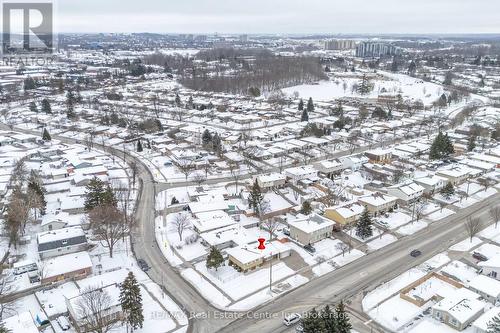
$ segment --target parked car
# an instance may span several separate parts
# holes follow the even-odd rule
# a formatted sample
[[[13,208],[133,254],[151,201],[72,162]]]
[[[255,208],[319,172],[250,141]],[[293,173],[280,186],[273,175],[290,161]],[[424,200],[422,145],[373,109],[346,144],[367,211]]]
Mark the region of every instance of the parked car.
[[[287,236],[290,236],[290,232],[289,229],[285,228],[283,230],[283,234]]]
[[[305,244],[304,249],[307,250],[308,252],[315,253],[316,251],[316,249],[310,244],[306,245]]]
[[[419,250],[413,250],[410,252],[410,256],[415,257],[415,258],[421,255],[423,253]]]
[[[283,322],[285,326],[290,326],[300,321],[301,319],[301,315],[297,313],[291,313],[293,314],[289,314],[284,317]]]
[[[63,331],[69,330],[70,328],[70,324],[68,320],[65,316],[59,316],[56,320],[59,325]]]
[[[139,266],[141,269],[142,270],[146,272],[147,271],[151,268],[149,266],[144,259],[138,259],[137,261]]]
[[[478,252],[473,252],[472,257],[479,261],[486,261],[489,259],[486,256]]]

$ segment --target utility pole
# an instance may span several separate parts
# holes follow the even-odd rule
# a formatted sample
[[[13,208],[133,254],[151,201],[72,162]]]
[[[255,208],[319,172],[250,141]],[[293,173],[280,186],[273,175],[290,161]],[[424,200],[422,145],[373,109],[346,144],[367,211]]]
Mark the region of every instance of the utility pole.
[[[272,292],[272,268],[273,256],[271,251],[270,256],[270,264],[269,268],[270,266],[269,281],[269,290],[271,294]]]

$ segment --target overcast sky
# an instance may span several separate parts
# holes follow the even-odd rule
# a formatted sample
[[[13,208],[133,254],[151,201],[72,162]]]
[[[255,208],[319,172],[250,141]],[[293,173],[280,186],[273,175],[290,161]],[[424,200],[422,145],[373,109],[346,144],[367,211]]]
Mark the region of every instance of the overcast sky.
[[[500,33],[500,0],[257,0],[81,0],[59,0],[57,4],[57,26],[59,32],[152,32],[175,33],[329,33]]]

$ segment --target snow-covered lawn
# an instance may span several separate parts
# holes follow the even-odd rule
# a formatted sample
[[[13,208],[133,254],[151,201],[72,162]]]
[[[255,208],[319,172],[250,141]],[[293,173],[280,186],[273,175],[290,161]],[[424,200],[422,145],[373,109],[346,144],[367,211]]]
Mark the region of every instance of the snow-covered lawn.
[[[442,272],[449,276],[451,276],[465,283],[469,282],[473,278],[477,276],[478,274],[475,268],[471,267],[460,261],[454,261],[451,262],[442,268],[441,271]]]
[[[396,241],[397,241],[397,239],[394,235],[388,234],[384,234],[380,237],[377,237],[377,238],[367,243],[368,246],[371,251],[376,250],[386,246]]]
[[[498,191],[494,188],[488,188],[486,191],[482,190],[476,193],[473,197],[478,200],[481,200],[489,197],[498,193]]]
[[[426,218],[432,221],[435,221],[440,220],[455,213],[455,212],[449,209],[445,208],[441,209],[434,212],[428,215]]]
[[[203,261],[196,264],[195,265],[196,270],[218,287],[234,300],[238,300],[263,288],[269,285],[269,268],[261,268],[250,273],[240,273],[230,266],[219,267],[217,271],[213,270],[208,270],[206,267],[206,261]],[[279,281],[296,273],[283,262],[279,262],[272,265],[272,281]]]
[[[180,271],[183,278],[190,282],[197,291],[206,299],[215,306],[222,309],[229,305],[231,301],[215,287],[209,282],[201,275],[191,268]]]
[[[425,310],[425,306],[419,307],[401,298],[399,294],[398,294],[372,309],[368,314],[372,319],[391,330],[396,331],[407,324],[415,317],[421,314]]]
[[[493,224],[487,227],[478,233],[477,236],[492,240],[499,236],[500,236],[500,223],[496,224],[498,225]]]
[[[468,197],[470,198],[465,198],[454,203],[454,206],[458,208],[465,208],[470,206],[478,202],[480,200],[478,200],[473,197]]]
[[[406,214],[402,212],[396,211],[398,212],[389,213],[388,217],[383,216],[377,219],[380,221],[381,225],[385,226],[390,229],[395,229],[411,221],[411,217]]]
[[[468,251],[472,248],[478,245],[483,241],[477,237],[473,237],[472,239],[468,238],[450,247],[450,250],[457,251]]]
[[[364,311],[368,311],[372,309],[378,304],[388,298],[397,293],[403,288],[427,274],[422,269],[413,268],[393,279],[379,286],[375,289],[367,294],[363,299],[362,303]]]
[[[424,221],[420,220],[410,223],[409,223],[396,230],[396,232],[402,235],[410,235],[415,233],[427,227],[428,223]]]

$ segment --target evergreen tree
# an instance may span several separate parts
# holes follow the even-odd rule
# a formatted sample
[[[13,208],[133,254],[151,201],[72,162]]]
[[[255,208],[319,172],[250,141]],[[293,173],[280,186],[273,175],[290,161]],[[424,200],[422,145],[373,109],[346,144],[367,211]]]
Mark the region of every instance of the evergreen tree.
[[[338,333],[350,333],[352,326],[349,319],[344,306],[343,301],[341,301],[337,306],[335,310],[336,326],[336,330],[333,332]]]
[[[314,104],[311,96],[308,101],[307,106],[306,108],[308,113],[313,112],[314,110]]]
[[[443,84],[448,85],[452,85],[453,77],[453,73],[450,71],[448,71],[445,75],[445,80],[444,78]]]
[[[324,322],[314,307],[313,309],[306,314],[302,320],[303,333],[320,333],[325,332]]]
[[[309,118],[308,112],[307,109],[304,109],[302,112],[301,117],[301,121],[304,122],[308,122]]]
[[[357,91],[360,95],[365,95],[369,94],[372,89],[372,86],[370,82],[369,81],[368,77],[364,74],[360,83],[358,84]]]
[[[52,112],[50,103],[45,97],[41,102],[41,111],[47,114],[51,114]]]
[[[249,200],[250,207],[253,208],[254,212],[258,215],[260,212],[260,206],[263,199],[261,189],[257,181],[258,180],[255,180],[250,193]]]
[[[451,155],[455,153],[454,147],[447,133],[444,136],[444,155],[447,156]]]
[[[100,205],[109,205],[116,206],[117,202],[113,191],[110,186],[106,186],[104,182],[95,176],[89,183],[86,187],[85,200],[85,210],[89,211],[96,207]]]
[[[132,330],[143,327],[144,317],[143,312],[142,297],[140,287],[138,282],[132,272],[129,272],[123,283],[120,286],[120,293],[119,298],[124,316],[124,322],[131,326]]]
[[[35,196],[28,196],[31,197],[37,197],[34,203],[33,208],[39,208],[41,215],[45,215],[46,205],[45,194],[45,190],[42,183],[33,171],[28,179],[27,190],[29,195],[30,191]]]
[[[323,320],[325,331],[326,333],[337,332],[337,320],[336,315],[331,309],[329,305],[326,305],[322,311],[321,312],[321,319]]]
[[[141,152],[143,151],[143,147],[141,142],[139,139],[137,142],[137,152]]]
[[[306,200],[302,203],[301,212],[303,214],[308,215],[312,212],[312,208],[310,202]]]
[[[367,209],[365,209],[356,225],[356,230],[355,232],[357,236],[363,239],[365,239],[372,236],[373,234],[372,225],[372,221],[370,217]]]
[[[175,97],[175,102],[176,106],[180,106],[181,104],[181,100],[179,95],[177,93]]]
[[[209,130],[207,129],[206,128],[202,135],[202,142],[204,146],[205,146],[209,145],[212,141],[212,136]]]
[[[467,149],[469,152],[473,151],[476,147],[476,136],[472,135],[470,135],[468,139]]]
[[[38,113],[38,108],[35,102],[31,101],[33,102],[30,102],[29,107],[30,111],[36,113]]]
[[[450,182],[448,182],[447,185],[440,190],[440,194],[445,198],[448,199],[455,193],[455,190],[453,184]]]
[[[218,133],[215,133],[212,139],[212,148],[214,152],[219,153],[221,152],[222,148],[222,141]]]
[[[298,110],[301,111],[304,109],[304,103],[302,99],[301,98],[298,104]]]
[[[218,268],[224,264],[224,259],[221,253],[216,247],[212,246],[209,254],[207,257],[206,265],[207,269],[216,268],[216,272]]]
[[[11,333],[12,331],[6,328],[4,323],[0,321],[0,333]]]
[[[47,129],[45,128],[44,128],[42,136],[42,139],[45,141],[51,141],[51,137]]]
[[[487,333],[500,333],[500,317],[499,315],[495,315],[487,324]]]

